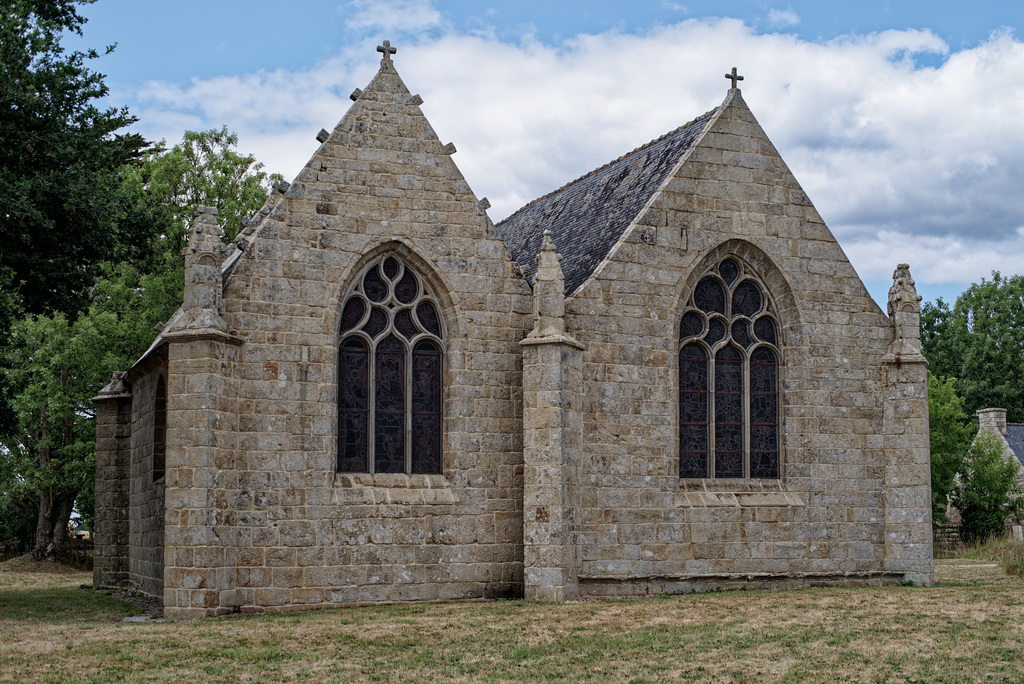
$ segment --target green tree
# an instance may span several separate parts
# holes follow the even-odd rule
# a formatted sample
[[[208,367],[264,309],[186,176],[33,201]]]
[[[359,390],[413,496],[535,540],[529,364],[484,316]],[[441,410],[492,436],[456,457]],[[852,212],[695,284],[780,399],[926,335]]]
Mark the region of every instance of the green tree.
[[[141,165],[124,168],[121,193],[130,203],[130,209],[138,212],[150,223],[158,223],[162,229],[156,236],[157,243],[154,250],[158,257],[157,270],[181,267],[182,250],[196,210],[200,205],[217,207],[218,219],[225,231],[225,241],[231,241],[240,231],[244,220],[258,211],[266,199],[272,181],[282,177],[278,174],[268,174],[252,155],[241,155],[236,150],[238,136],[223,127],[204,131],[186,131],[182,141],[169,150],[161,147],[151,151]]]
[[[946,508],[953,488],[955,476],[963,467],[964,458],[976,429],[970,421],[964,409],[962,398],[957,395],[953,380],[949,378],[941,378],[929,372],[928,379],[932,498],[933,521],[940,524],[948,522]]]
[[[1024,422],[1024,276],[1003,277],[997,272],[993,272],[991,281],[984,280],[972,285],[958,297],[952,309],[940,299],[935,304],[927,303],[922,310],[922,336],[924,352],[935,375],[956,378],[956,386],[969,414],[986,407],[1006,408],[1010,422]]]
[[[967,452],[957,480],[953,487],[951,501],[961,514],[960,536],[963,541],[970,543],[982,542],[991,537],[1003,534],[1005,530],[1005,521],[1011,514],[1019,512],[1024,504],[1021,486],[1017,479],[1018,464],[1004,454],[1001,440],[994,434],[981,433],[974,441]]]
[[[4,376],[12,391],[11,402],[18,420],[18,429],[5,437],[0,458],[0,490],[9,504],[31,502],[38,509],[33,544],[37,557],[58,551],[65,541],[68,521],[76,505],[85,517],[91,516],[95,439],[93,409],[89,400],[108,379],[113,371],[127,367],[151,344],[155,322],[169,318],[178,301],[166,288],[166,280],[157,275],[143,275],[125,264],[99,281],[93,289],[89,310],[74,321],[62,313],[29,316],[13,325],[10,343],[4,353]]]
[[[84,22],[76,7],[92,0],[5,0],[0,6],[0,203],[5,208],[0,218],[0,268],[7,294],[16,294],[18,302],[29,314],[62,311],[72,317],[85,308],[87,291],[95,279],[99,264],[111,258],[116,248],[115,218],[118,214],[118,170],[125,164],[138,159],[146,143],[140,135],[116,133],[136,120],[126,109],[99,109],[94,102],[108,94],[103,75],[87,68],[87,63],[100,55],[95,51],[66,53],[60,41],[67,32],[81,35]],[[6,328],[12,318],[0,322]]]

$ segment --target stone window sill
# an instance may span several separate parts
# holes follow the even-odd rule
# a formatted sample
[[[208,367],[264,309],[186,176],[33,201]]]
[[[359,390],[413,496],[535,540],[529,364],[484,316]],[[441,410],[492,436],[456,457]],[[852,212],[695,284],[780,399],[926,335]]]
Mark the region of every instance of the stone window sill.
[[[785,491],[737,492],[688,491],[679,493],[677,505],[681,507],[802,507],[806,504],[799,495]]]
[[[458,504],[459,500],[449,481],[443,475],[403,474],[337,473],[335,477],[334,495],[336,503],[391,504]]]

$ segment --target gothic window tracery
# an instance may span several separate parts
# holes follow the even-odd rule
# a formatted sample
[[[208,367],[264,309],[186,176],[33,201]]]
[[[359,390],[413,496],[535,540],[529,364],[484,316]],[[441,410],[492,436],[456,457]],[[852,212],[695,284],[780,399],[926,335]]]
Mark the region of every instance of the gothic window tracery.
[[[403,473],[441,473],[443,340],[438,301],[421,276],[399,257],[388,255],[374,261],[364,270],[344,304],[341,315],[338,363],[338,472]]]
[[[781,359],[777,319],[766,288],[752,269],[735,257],[727,257],[701,276],[680,321],[679,368],[679,453],[681,478],[760,479],[777,479],[781,477],[779,437],[780,394],[779,370]]]

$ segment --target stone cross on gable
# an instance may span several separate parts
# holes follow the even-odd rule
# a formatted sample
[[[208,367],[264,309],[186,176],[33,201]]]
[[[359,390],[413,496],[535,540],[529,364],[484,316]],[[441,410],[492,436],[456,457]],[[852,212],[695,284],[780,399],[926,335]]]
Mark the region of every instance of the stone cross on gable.
[[[733,67],[730,73],[725,74],[725,78],[732,80],[732,88],[736,90],[738,81],[744,80],[743,76],[737,74],[737,68]]]
[[[392,47],[388,40],[384,40],[382,45],[375,49],[383,54],[382,61],[391,61],[390,55],[397,53],[397,48]]]

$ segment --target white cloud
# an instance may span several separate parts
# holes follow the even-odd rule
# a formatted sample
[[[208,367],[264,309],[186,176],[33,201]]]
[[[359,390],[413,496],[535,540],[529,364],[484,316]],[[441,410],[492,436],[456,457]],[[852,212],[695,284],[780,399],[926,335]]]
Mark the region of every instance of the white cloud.
[[[726,94],[725,70],[738,65],[745,99],[865,279],[879,281],[890,278],[895,262],[909,262],[919,283],[971,283],[995,269],[1020,273],[1024,246],[1024,194],[1018,189],[1024,174],[1024,139],[1018,122],[1024,107],[1024,45],[1009,33],[998,33],[977,46],[951,53],[944,42],[928,30],[889,31],[814,44],[789,34],[758,34],[738,20],[690,20],[635,35],[614,32],[581,35],[551,47],[525,35],[516,42],[503,41],[489,33],[470,35],[451,32],[400,43],[394,62],[411,90],[423,94],[425,111],[442,140],[457,143],[456,161],[478,195],[490,197],[492,218],[500,219],[529,201],[718,105]],[[321,127],[330,129],[349,107],[348,92],[369,82],[379,58],[370,39],[304,71],[280,71],[196,80],[184,87],[151,82],[138,96],[142,106],[136,108],[149,136],[178,140],[183,129],[226,125],[239,133],[241,150],[253,153],[271,169],[291,178],[316,149],[315,134]],[[938,68],[916,68],[914,58],[923,53],[949,56]]]
[[[791,9],[781,10],[773,8],[769,10],[767,18],[770,26],[777,28],[783,28],[798,25],[801,20],[798,14]]]
[[[429,0],[352,0],[345,6],[339,7],[339,11],[347,14],[346,27],[358,31],[370,30],[388,33],[409,33],[429,28],[440,26],[442,19],[441,14],[434,8]]]

